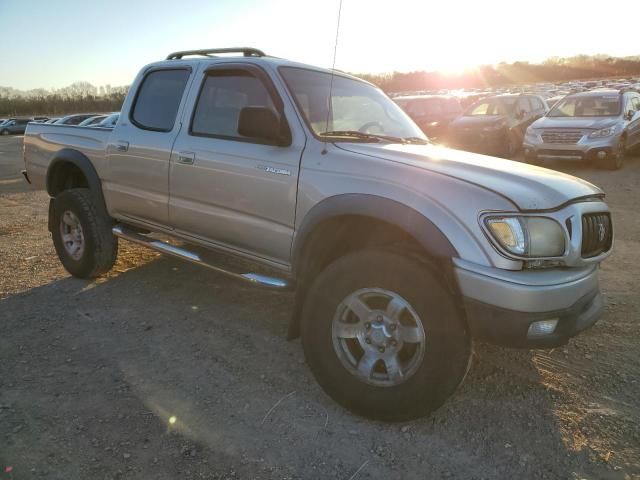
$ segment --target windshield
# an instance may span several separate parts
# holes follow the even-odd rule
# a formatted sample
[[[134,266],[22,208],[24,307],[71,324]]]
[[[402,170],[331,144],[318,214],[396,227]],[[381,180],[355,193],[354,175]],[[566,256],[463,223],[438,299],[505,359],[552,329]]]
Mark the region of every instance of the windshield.
[[[299,108],[304,116],[306,122],[317,136],[341,136],[338,132],[360,132],[364,134],[384,135],[389,137],[427,139],[417,125],[389,98],[380,90],[364,82],[338,75],[333,76],[331,99],[331,109],[329,109],[329,92],[332,76],[328,73],[293,67],[281,67],[280,71]],[[360,141],[367,140],[362,136],[349,138],[349,140]]]
[[[495,98],[483,100],[471,106],[465,113],[466,116],[504,115],[507,115],[514,110],[516,102],[516,97],[506,97],[504,98]]]
[[[617,93],[599,96],[587,96],[569,97],[559,101],[548,114],[549,117],[606,117],[619,115],[621,106],[620,97]]]

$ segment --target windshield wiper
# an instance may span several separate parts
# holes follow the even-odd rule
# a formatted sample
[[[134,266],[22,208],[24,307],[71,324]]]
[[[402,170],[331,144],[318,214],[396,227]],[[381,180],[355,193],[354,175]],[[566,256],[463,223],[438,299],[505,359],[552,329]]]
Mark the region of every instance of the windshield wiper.
[[[414,136],[408,137],[399,137],[380,134],[374,134],[352,130],[338,130],[336,131],[330,131],[319,133],[318,136],[337,137],[350,137],[364,140],[385,141],[390,143],[409,144],[416,144],[425,145],[430,143],[428,140],[423,138]]]
[[[404,140],[404,143],[426,145],[431,143],[430,141],[424,138],[413,136],[415,137],[403,137],[402,140]]]
[[[379,134],[374,134],[362,132],[354,130],[336,130],[332,131],[322,132],[317,135],[327,137],[347,137],[354,138],[362,140],[367,140],[379,142],[380,141],[386,141],[392,143],[406,143],[404,139],[399,137],[390,136]]]

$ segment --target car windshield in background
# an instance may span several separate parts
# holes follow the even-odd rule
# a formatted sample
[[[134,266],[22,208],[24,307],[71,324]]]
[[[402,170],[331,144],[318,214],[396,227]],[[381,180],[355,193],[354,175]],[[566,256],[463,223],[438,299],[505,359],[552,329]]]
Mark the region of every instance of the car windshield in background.
[[[509,114],[514,108],[516,103],[517,97],[509,97],[507,98],[496,98],[485,100],[475,104],[469,109],[465,113],[466,116],[472,116],[505,115]]]
[[[549,117],[606,117],[619,115],[621,106],[620,97],[617,93],[599,96],[585,96],[571,97],[560,100],[548,114]]]
[[[416,115],[420,116],[429,115],[433,116],[451,113],[461,113],[461,108],[458,101],[454,98],[422,98],[424,99],[406,100],[399,99],[395,102],[411,115]]]
[[[377,88],[364,82],[334,74],[331,95],[331,112],[328,111],[330,86],[332,76],[328,73],[307,69],[292,67],[281,67],[280,71],[284,79],[307,123],[317,136],[343,137],[340,133],[355,134],[345,138],[358,141],[376,141],[375,135],[380,135],[379,140],[386,136],[388,141],[393,137],[404,139],[414,139],[427,141],[427,138],[402,109]]]

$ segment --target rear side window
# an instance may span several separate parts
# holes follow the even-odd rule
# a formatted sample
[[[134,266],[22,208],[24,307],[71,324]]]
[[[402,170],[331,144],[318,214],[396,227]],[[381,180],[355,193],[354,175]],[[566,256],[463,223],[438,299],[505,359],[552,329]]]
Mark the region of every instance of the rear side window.
[[[519,97],[518,102],[518,109],[527,113],[531,111],[531,109],[527,97]]]
[[[178,70],[163,70],[153,71],[147,74],[138,90],[131,116],[132,122],[137,126],[144,129],[167,132],[172,130],[175,123],[177,113],[190,73],[187,69]]]
[[[529,97],[529,98],[534,110],[540,110],[544,109],[544,107],[541,101],[536,97]]]
[[[243,70],[230,70],[211,73],[205,79],[194,111],[191,128],[191,134],[198,136],[208,136],[232,139],[240,139],[244,138],[238,131],[238,122],[241,110],[245,107],[264,107],[272,110],[276,117],[280,116],[275,107],[269,92],[260,79]]]

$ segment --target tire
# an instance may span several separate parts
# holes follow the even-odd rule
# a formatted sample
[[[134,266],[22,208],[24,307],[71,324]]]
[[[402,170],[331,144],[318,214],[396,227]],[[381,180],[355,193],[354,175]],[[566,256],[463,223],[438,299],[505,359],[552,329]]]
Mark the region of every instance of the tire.
[[[328,266],[314,281],[305,300],[302,316],[302,342],[306,360],[313,374],[326,393],[338,403],[354,413],[370,418],[391,421],[402,421],[425,416],[440,407],[462,382],[470,366],[471,342],[461,313],[454,303],[453,296],[429,267],[418,258],[411,259],[401,254],[375,250],[357,252],[338,259]],[[353,307],[370,321],[347,322],[357,319],[349,305],[357,305],[364,298],[363,304],[371,310]],[[358,339],[346,339],[339,336],[359,335]],[[367,374],[357,373],[361,365],[372,368],[361,368]],[[397,322],[393,331],[389,319]],[[360,359],[353,355],[362,352]],[[394,316],[388,312],[402,312]],[[397,309],[394,305],[406,305]],[[370,343],[364,343],[368,335]],[[403,375],[391,375],[399,371]],[[385,359],[372,360],[377,356]]]
[[[616,147],[615,154],[610,156],[605,160],[603,164],[604,168],[611,170],[617,170],[621,169],[624,163],[624,158],[626,155],[626,137],[621,137]]]
[[[116,260],[118,245],[117,239],[111,232],[111,220],[103,209],[98,206],[96,200],[90,190],[85,188],[76,188],[63,191],[55,197],[52,210],[53,242],[59,258],[65,269],[73,276],[86,279],[94,278],[109,271],[113,266]],[[79,229],[71,227],[79,224]]]
[[[0,133],[1,135],[5,136],[9,135],[9,131],[5,129],[6,130],[2,130]]]

